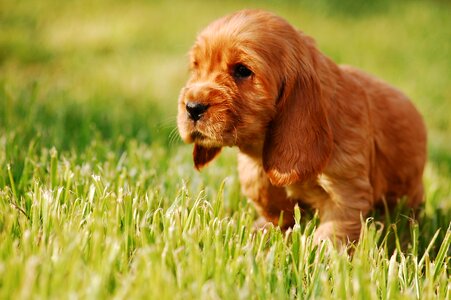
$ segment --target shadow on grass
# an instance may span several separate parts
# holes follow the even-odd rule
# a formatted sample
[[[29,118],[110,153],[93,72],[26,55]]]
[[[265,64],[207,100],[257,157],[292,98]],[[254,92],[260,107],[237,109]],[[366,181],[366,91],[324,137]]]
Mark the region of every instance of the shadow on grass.
[[[383,224],[382,237],[378,245],[385,247],[388,253],[392,253],[396,249],[405,253],[412,253],[414,247],[418,257],[422,257],[427,250],[429,257],[435,258],[444,239],[450,224],[451,210],[438,207],[433,208],[432,211],[427,211],[424,204],[415,210],[408,207],[402,202],[388,212],[380,209],[375,210],[371,216],[375,221]],[[431,245],[431,242],[437,233],[435,240]]]

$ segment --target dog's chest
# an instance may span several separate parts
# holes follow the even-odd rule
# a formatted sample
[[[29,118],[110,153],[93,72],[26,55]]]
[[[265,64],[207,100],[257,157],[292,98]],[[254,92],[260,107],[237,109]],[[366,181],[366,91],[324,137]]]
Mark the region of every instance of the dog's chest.
[[[322,206],[324,202],[329,199],[329,192],[331,188],[330,184],[330,180],[324,175],[320,175],[316,179],[305,182],[300,183],[296,183],[285,187],[286,192],[288,197],[299,201],[314,208],[318,208]]]

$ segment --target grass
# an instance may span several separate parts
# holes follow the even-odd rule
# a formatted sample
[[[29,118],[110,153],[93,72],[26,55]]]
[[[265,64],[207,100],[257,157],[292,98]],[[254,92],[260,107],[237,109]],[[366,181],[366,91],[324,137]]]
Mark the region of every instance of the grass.
[[[284,299],[288,298],[361,299],[450,299],[451,189],[451,125],[448,118],[451,107],[451,24],[448,14],[450,7],[445,1],[406,1],[399,3],[383,0],[364,5],[357,1],[275,2],[221,2],[79,1],[74,3],[57,1],[7,1],[0,3],[0,181],[0,299],[65,298],[100,299],[106,298],[197,299]],[[422,210],[414,214],[401,206],[391,213],[382,216],[376,213],[365,220],[360,243],[343,252],[327,243],[317,246],[312,245],[312,234],[318,222],[315,216],[297,215],[297,225],[287,234],[276,228],[254,232],[251,227],[256,213],[240,192],[236,169],[235,149],[226,149],[216,161],[201,173],[193,171],[190,147],[179,142],[175,126],[176,101],[179,89],[187,78],[185,54],[198,31],[216,17],[243,7],[261,7],[277,12],[317,39],[320,48],[337,62],[356,65],[393,83],[409,95],[424,115],[429,130],[429,162],[424,176],[427,200]]]

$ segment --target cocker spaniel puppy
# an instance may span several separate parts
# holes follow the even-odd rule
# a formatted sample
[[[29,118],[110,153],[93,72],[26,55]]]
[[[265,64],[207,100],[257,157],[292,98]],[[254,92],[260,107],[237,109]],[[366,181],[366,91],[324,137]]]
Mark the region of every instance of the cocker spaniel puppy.
[[[361,229],[361,215],[365,216],[374,206],[385,200],[389,206],[405,195],[408,205],[414,207],[423,200],[422,174],[426,158],[426,130],[421,116],[406,96],[386,83],[353,67],[337,65],[317,49],[313,39],[293,27],[283,19],[265,11],[243,10],[215,21],[200,33],[190,53],[191,76],[180,95],[178,105],[178,126],[181,137],[186,143],[194,143],[194,164],[198,170],[213,159],[225,145],[239,147],[238,168],[243,193],[254,202],[259,212],[266,221],[277,224],[283,210],[283,227],[294,225],[293,213],[296,203],[319,210],[320,223],[315,234],[315,241],[331,238],[342,240],[357,240]]]

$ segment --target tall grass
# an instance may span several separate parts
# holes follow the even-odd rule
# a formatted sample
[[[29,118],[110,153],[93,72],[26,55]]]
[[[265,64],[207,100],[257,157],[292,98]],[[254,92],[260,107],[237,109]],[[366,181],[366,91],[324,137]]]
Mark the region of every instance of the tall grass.
[[[328,299],[395,299],[399,298],[450,299],[451,189],[451,130],[449,120],[451,89],[449,4],[442,2],[407,1],[400,3],[381,1],[366,5],[353,1],[338,2],[322,0],[311,4],[300,2],[150,2],[82,1],[75,2],[39,1],[3,1],[0,5],[0,189],[0,299],[64,298],[247,299],[323,298]],[[252,226],[256,213],[240,192],[236,169],[235,149],[226,149],[216,162],[200,173],[193,171],[190,146],[182,145],[177,136],[175,120],[177,94],[186,77],[185,55],[198,30],[216,17],[243,7],[262,7],[279,13],[317,39],[320,48],[336,61],[356,65],[386,79],[406,92],[423,113],[429,130],[429,162],[425,172],[426,202],[421,210],[412,212],[401,205],[391,212],[377,212],[365,219],[360,243],[341,250],[327,243],[316,246],[312,243],[312,235],[318,223],[317,218],[296,212],[296,226],[286,233],[272,227],[256,232]]]

